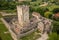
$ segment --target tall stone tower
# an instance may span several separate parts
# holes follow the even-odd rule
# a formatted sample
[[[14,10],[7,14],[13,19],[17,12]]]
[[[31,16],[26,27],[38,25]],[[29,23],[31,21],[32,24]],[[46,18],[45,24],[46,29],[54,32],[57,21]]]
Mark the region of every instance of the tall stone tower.
[[[29,7],[26,5],[18,5],[17,7],[18,19],[20,25],[23,26],[29,23]]]

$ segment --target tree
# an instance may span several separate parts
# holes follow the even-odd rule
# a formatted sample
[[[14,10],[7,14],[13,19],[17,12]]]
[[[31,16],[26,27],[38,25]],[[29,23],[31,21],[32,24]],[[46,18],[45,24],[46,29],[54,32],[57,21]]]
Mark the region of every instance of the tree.
[[[15,6],[16,2],[12,2],[2,1],[0,3],[0,10],[4,10],[8,9],[6,10],[12,9],[12,10],[16,8],[16,4]]]

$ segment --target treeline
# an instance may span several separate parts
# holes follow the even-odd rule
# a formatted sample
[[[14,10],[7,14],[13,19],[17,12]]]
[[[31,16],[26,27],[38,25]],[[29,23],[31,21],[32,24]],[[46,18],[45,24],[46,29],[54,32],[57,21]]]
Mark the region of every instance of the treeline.
[[[11,10],[9,9],[14,10],[16,7],[16,2],[14,1],[10,2],[6,1],[0,1],[0,10]]]

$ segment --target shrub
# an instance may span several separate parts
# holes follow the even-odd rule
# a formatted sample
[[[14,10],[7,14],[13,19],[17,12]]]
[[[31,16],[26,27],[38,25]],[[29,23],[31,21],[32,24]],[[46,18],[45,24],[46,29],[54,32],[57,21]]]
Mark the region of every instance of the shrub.
[[[48,12],[48,11],[44,13],[44,15],[47,19],[48,18],[52,17],[52,12]]]
[[[58,33],[59,35],[59,21],[54,21],[53,23],[53,27],[52,31]]]
[[[16,7],[16,2],[12,2],[2,1],[0,3],[0,10],[8,10],[6,9],[10,10],[10,9],[14,10]]]
[[[55,8],[54,10],[53,8],[53,13],[58,13],[59,12],[59,8]]]

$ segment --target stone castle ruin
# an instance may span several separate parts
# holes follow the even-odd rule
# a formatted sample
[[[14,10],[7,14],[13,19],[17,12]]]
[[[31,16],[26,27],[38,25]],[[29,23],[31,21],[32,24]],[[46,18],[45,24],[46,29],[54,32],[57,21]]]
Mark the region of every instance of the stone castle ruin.
[[[13,17],[9,18],[5,18],[2,20],[5,24],[11,34],[12,38],[15,40],[19,40],[21,36],[22,37],[25,36],[30,33],[31,33],[35,30],[38,29],[41,33],[48,32],[48,34],[51,30],[51,25],[52,21],[49,19],[42,17],[39,13],[35,12],[32,13],[32,17],[33,16],[30,20],[29,17],[29,6],[25,5],[18,5],[17,8],[17,15]]]
[[[23,6],[17,6],[17,16],[16,16],[9,18],[4,18],[4,20],[3,21],[10,32],[12,37],[14,40],[18,40],[19,38],[24,36],[28,34],[33,32],[33,31],[37,29],[37,23],[36,18],[30,19],[29,18],[29,7],[25,5],[21,5]]]

